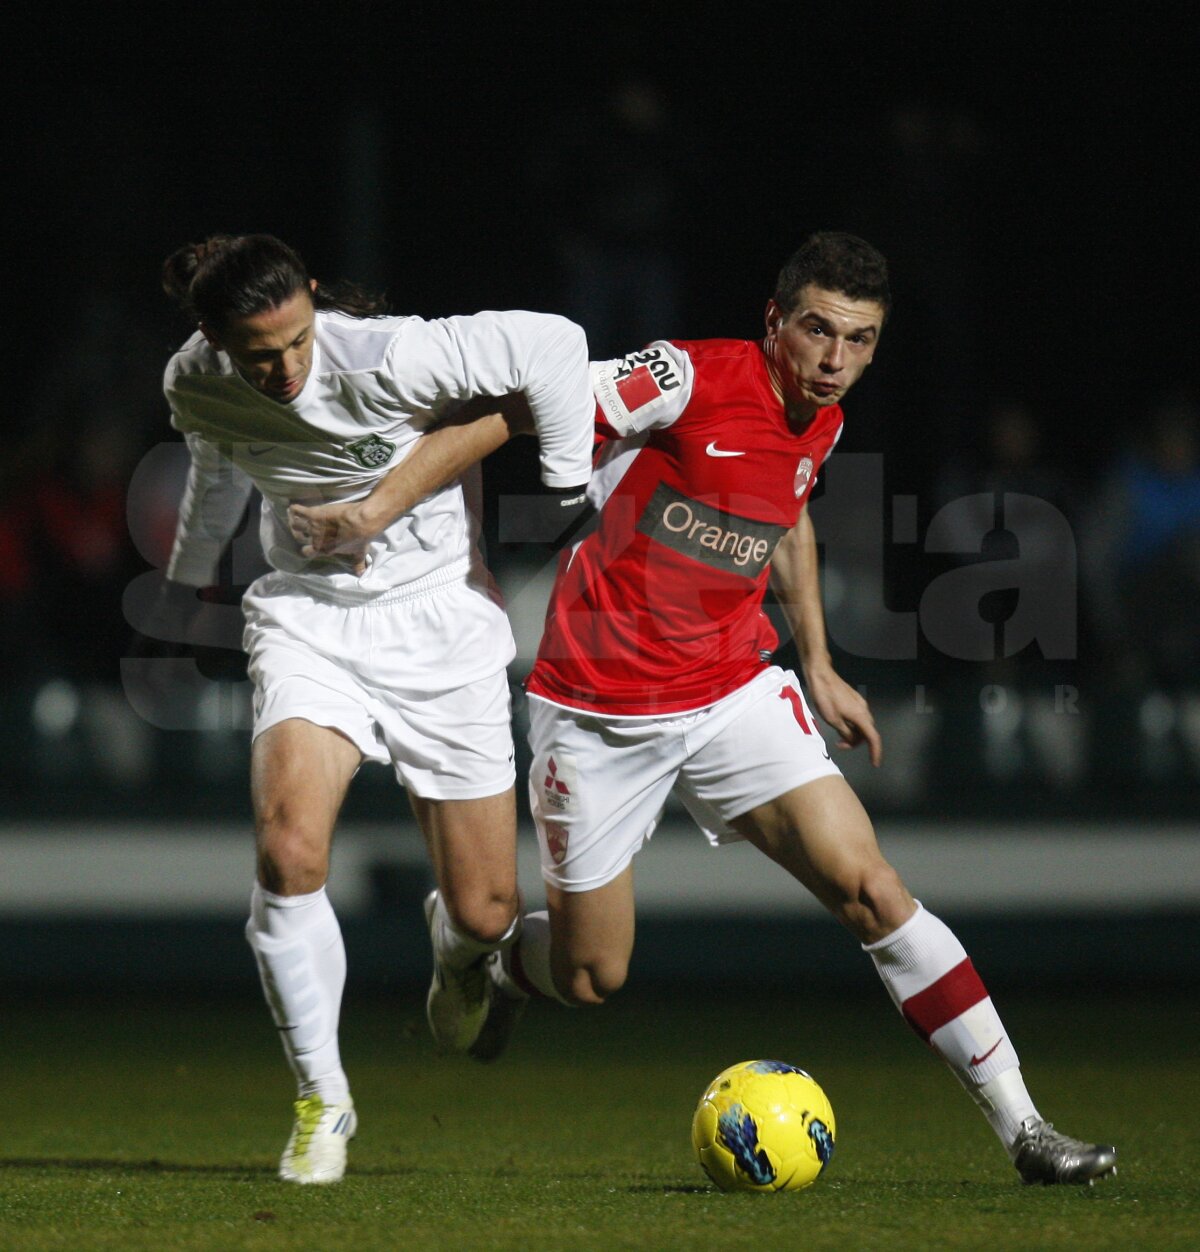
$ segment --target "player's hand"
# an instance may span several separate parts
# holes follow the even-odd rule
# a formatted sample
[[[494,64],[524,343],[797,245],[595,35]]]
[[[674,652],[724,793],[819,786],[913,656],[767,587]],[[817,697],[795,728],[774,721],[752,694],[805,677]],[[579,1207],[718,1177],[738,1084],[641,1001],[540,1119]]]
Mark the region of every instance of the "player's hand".
[[[325,557],[342,560],[357,576],[366,571],[366,547],[379,531],[362,500],[309,506],[293,503],[288,507],[288,524],[292,536],[300,546],[301,554],[309,559]]]
[[[838,747],[849,750],[864,743],[868,746],[871,764],[878,767],[882,760],[882,741],[866,700],[856,689],[847,683],[828,665],[805,667],[806,685],[813,705],[819,715],[839,736]]]

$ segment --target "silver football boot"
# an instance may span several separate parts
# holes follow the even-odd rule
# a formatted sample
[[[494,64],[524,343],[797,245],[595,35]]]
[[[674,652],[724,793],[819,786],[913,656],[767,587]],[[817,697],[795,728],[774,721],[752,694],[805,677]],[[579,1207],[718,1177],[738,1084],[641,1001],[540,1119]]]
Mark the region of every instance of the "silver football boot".
[[[1025,1184],[1093,1184],[1097,1179],[1116,1175],[1116,1148],[1110,1145],[1088,1144],[1055,1131],[1051,1123],[1032,1117],[1024,1121],[1012,1149],[1013,1163]]]

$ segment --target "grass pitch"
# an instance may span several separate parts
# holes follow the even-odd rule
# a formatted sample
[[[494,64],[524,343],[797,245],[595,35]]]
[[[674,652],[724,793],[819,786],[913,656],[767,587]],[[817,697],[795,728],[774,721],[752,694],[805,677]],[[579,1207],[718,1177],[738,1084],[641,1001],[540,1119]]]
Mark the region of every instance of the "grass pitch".
[[[1023,1188],[987,1127],[953,1079],[905,1029],[884,995],[845,1002],[719,991],[666,1001],[627,994],[597,1012],[533,1006],[509,1055],[490,1067],[435,1055],[424,1027],[421,989],[370,999],[350,989],[344,1013],[343,1050],[361,1119],[347,1179],[338,1186],[300,1188],[277,1182],[274,1168],[290,1127],[291,1082],[263,1006],[243,996],[230,1003],[54,1000],[37,1005],[10,996],[2,1014],[6,1110],[0,1153],[0,1247],[7,1250],[170,1249],[489,1249],[923,1249],[1195,1248],[1200,1245],[1200,1083],[1195,1062],[1200,1013],[1193,999],[998,999],[1042,1113],[1068,1132],[1118,1143],[1120,1175],[1093,1188]],[[806,1192],[770,1196],[722,1194],[712,1189],[691,1158],[688,1132],[694,1102],[707,1081],[730,1062],[755,1057],[787,1059],[813,1072],[831,1097],[838,1123],[837,1152],[825,1175]]]

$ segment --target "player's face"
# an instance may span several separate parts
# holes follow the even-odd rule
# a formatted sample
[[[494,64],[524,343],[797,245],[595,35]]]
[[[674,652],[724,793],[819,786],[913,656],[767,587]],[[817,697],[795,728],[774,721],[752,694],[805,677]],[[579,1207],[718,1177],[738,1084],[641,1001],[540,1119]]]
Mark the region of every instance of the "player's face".
[[[279,305],[259,313],[232,319],[219,335],[202,326],[203,333],[212,345],[226,352],[243,378],[263,394],[279,402],[289,402],[299,395],[311,371],[313,357],[315,313],[310,293],[301,289]]]
[[[838,403],[860,377],[872,359],[883,326],[884,310],[877,301],[851,298],[841,293],[809,285],[802,289],[794,309],[786,315],[774,299],[769,300],[766,313],[766,349],[772,381],[790,413],[811,417],[819,408]]]

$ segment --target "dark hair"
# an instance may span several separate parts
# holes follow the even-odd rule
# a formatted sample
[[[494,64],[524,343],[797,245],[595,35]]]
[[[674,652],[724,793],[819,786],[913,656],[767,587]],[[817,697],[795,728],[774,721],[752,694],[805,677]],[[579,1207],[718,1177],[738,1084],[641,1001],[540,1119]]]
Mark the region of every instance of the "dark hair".
[[[823,231],[812,234],[787,261],[778,276],[774,298],[786,316],[793,311],[804,287],[811,284],[826,290],[838,292],[857,300],[873,300],[880,304],[886,317],[891,307],[887,262],[880,252],[861,238],[844,232]]]
[[[252,315],[276,307],[300,291],[309,291],[311,280],[306,265],[294,249],[267,233],[239,236],[212,235],[202,243],[184,245],[165,260],[162,271],[163,289],[193,322],[202,322],[217,332],[223,331],[232,318]],[[344,281],[329,287],[318,284],[312,294],[316,309],[333,309],[358,317],[380,316],[386,312],[385,298]]]

